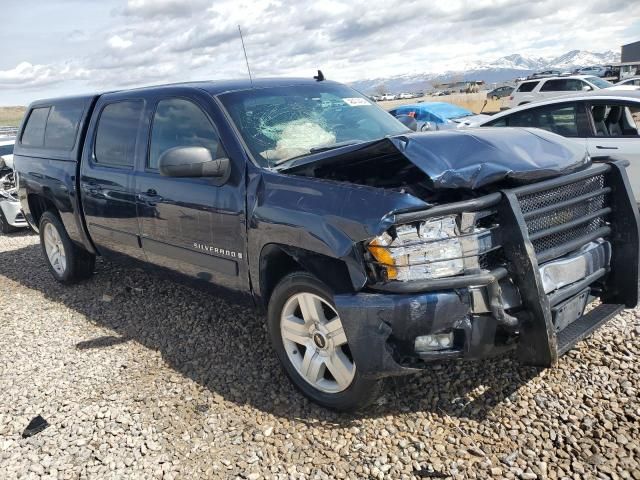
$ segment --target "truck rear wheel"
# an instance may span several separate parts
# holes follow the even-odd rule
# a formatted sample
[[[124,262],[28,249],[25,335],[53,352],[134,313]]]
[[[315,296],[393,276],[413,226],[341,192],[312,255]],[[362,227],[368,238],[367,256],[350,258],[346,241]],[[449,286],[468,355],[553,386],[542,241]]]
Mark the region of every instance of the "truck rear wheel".
[[[315,277],[305,272],[296,272],[288,275],[276,286],[270,300],[268,310],[268,324],[271,341],[285,371],[296,387],[314,402],[326,407],[342,411],[352,411],[366,406],[378,398],[382,384],[381,380],[362,377],[356,367],[341,320],[332,301],[332,294],[326,286]]]
[[[70,239],[60,219],[51,210],[42,214],[39,225],[40,240],[44,256],[51,272],[55,279],[64,284],[71,284],[90,277],[93,273],[95,262],[95,256],[78,247]]]

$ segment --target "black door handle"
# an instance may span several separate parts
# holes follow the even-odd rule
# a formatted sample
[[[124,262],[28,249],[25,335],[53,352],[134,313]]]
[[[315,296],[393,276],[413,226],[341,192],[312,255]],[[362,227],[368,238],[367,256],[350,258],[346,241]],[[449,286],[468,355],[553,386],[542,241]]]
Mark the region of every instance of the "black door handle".
[[[606,150],[616,150],[619,148],[617,147],[605,146],[597,145],[596,147],[597,149]]]

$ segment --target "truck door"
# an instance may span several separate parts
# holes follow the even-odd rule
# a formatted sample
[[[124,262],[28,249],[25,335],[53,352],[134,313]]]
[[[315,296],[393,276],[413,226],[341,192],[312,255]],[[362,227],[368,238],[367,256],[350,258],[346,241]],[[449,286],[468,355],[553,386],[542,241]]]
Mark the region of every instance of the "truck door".
[[[132,99],[116,94],[103,96],[96,105],[95,114],[89,127],[80,170],[80,185],[82,204],[88,231],[99,253],[106,257],[131,257],[137,259],[144,259],[144,253],[140,245],[135,193],[134,161],[138,150],[145,147],[141,130],[145,105],[143,99]]]
[[[202,146],[210,150],[214,159],[227,156],[214,120],[214,114],[220,115],[210,97],[192,90],[187,90],[179,96],[158,96],[150,116],[149,147],[144,163],[137,166],[137,204],[143,247],[148,260],[158,266],[234,290],[247,290],[248,278],[246,257],[244,164],[231,160],[231,172],[228,179],[163,177],[158,170],[159,157],[167,150],[175,147]]]

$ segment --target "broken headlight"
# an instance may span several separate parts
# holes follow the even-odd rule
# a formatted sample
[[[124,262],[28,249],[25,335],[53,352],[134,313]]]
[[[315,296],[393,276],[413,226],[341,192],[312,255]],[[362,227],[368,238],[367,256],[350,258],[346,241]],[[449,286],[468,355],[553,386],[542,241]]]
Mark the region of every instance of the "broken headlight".
[[[369,242],[367,248],[374,260],[375,267],[385,281],[391,280],[404,281],[432,279],[459,275],[471,270],[480,269],[480,255],[488,252],[495,248],[492,237],[492,228],[472,227],[465,233],[460,232],[458,215],[452,215],[404,225],[396,226]]]

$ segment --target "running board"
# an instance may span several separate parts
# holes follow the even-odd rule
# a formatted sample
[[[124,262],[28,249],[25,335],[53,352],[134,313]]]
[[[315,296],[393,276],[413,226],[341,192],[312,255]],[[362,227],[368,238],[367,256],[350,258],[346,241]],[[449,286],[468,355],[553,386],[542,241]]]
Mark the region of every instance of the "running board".
[[[572,323],[562,330],[557,333],[557,348],[558,356],[562,355],[572,348],[574,345],[588,336],[605,323],[624,309],[624,305],[618,304],[601,304],[582,317]]]

